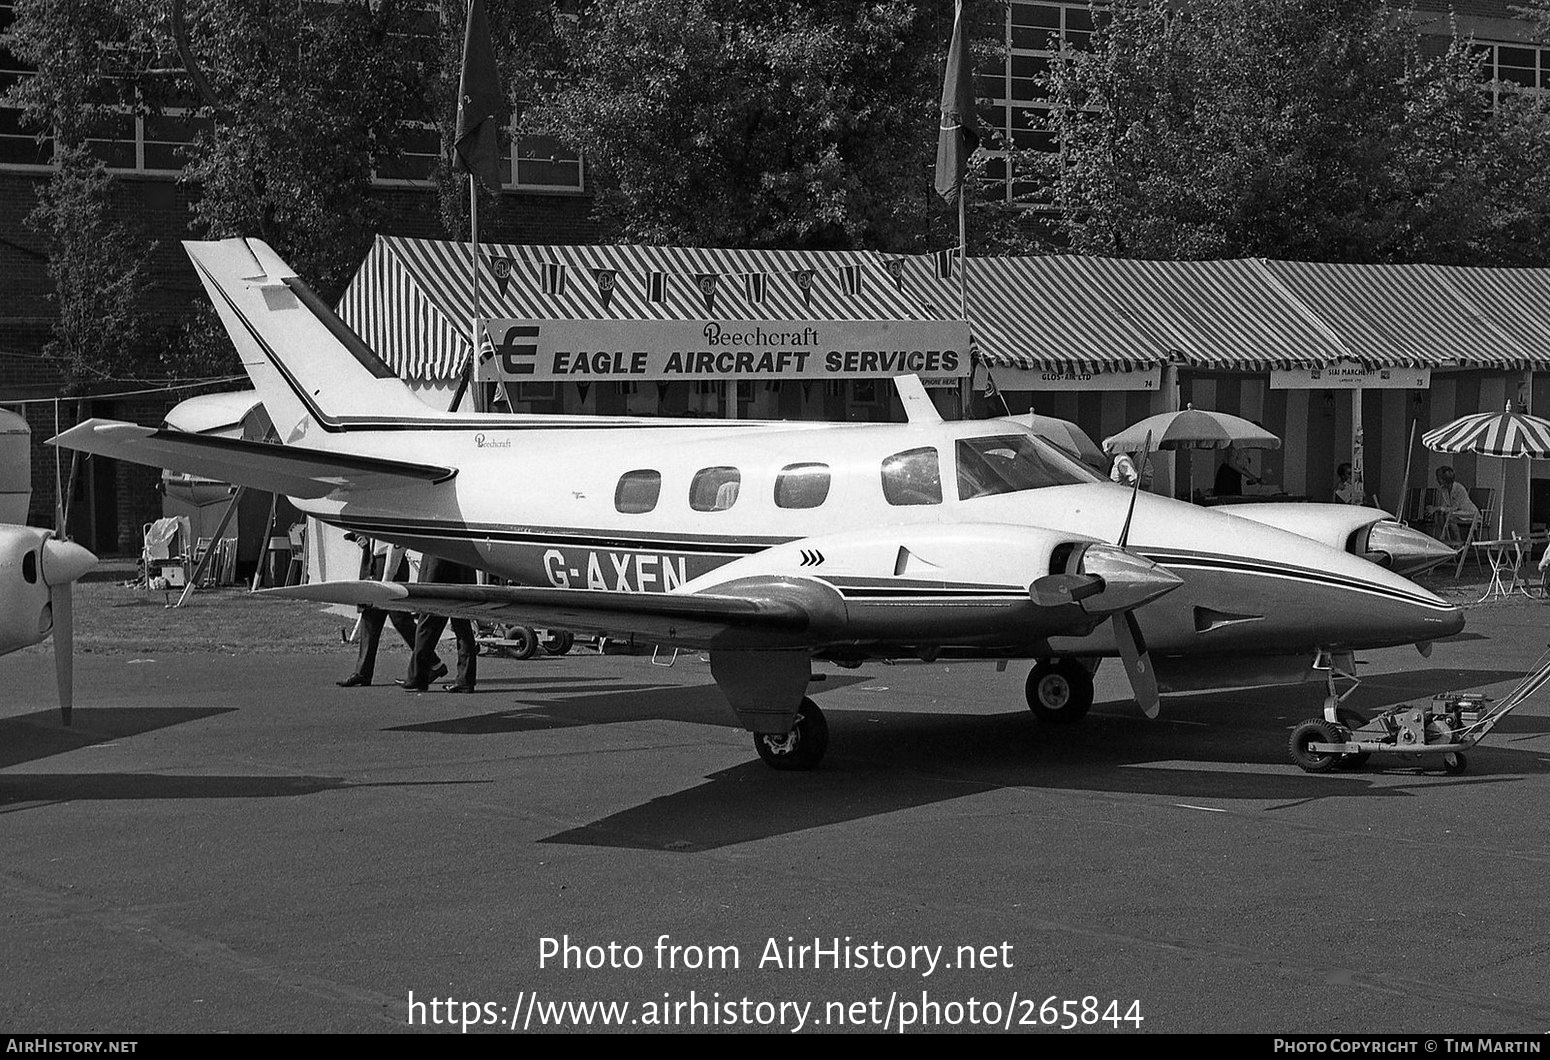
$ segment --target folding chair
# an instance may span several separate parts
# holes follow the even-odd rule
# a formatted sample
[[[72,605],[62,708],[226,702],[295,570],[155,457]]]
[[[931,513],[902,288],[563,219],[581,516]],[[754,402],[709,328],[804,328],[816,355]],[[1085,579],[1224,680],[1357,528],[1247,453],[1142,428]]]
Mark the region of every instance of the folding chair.
[[[1445,521],[1442,530],[1444,543],[1456,544],[1458,558],[1455,570],[1455,580],[1461,576],[1462,568],[1472,546],[1478,537],[1483,521],[1482,517],[1476,517],[1466,523],[1450,518]],[[1477,566],[1483,570],[1483,564],[1479,555],[1476,555]],[[1459,535],[1462,527],[1462,539]]]
[[[281,585],[296,585],[305,581],[306,573],[306,523],[298,522],[290,527],[288,533],[290,544],[290,559]]]

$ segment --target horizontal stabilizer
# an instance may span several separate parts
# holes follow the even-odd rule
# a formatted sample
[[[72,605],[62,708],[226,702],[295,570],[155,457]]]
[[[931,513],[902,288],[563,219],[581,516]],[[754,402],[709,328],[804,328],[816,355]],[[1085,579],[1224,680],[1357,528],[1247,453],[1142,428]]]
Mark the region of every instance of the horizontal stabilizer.
[[[636,634],[652,642],[685,646],[712,646],[740,640],[738,633],[747,631],[764,646],[775,647],[774,640],[799,644],[810,619],[807,611],[796,599],[781,597],[789,583],[772,583],[768,593],[750,582],[743,583],[745,595],[698,593],[642,593],[521,586],[381,582],[361,580],[328,582],[266,590],[266,595],[459,617],[609,635]]]
[[[50,440],[51,444],[98,455],[188,473],[299,498],[320,498],[341,490],[391,489],[447,481],[455,475],[457,469],[360,455],[320,451],[297,446],[214,437],[102,419],[90,419]]]

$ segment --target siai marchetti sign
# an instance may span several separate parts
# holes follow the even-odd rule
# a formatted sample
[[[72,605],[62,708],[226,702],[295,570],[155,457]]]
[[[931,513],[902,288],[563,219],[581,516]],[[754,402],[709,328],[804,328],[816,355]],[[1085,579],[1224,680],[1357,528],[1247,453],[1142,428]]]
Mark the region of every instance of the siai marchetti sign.
[[[970,370],[968,324],[963,321],[833,321],[829,320],[759,321],[538,320],[498,319],[486,323],[494,355],[481,363],[481,378],[511,382],[873,378],[912,374],[937,378],[967,376]]]

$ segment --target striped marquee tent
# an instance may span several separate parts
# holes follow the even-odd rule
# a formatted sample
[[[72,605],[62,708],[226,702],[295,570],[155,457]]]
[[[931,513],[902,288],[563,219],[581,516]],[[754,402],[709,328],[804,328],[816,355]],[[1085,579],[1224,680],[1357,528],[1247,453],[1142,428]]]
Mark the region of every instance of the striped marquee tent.
[[[1550,365],[1550,270],[1300,263],[1253,259],[1174,263],[1056,255],[1040,257],[976,258],[970,260],[968,306],[976,350],[991,367],[1092,372],[1134,371],[1169,364],[1195,369],[1258,372],[1356,361],[1371,367],[1527,368]],[[546,319],[953,319],[961,317],[957,251],[907,256],[860,250],[815,252],[658,247],[484,244],[480,301],[483,316]],[[445,380],[454,376],[466,359],[471,311],[468,244],[380,236],[339,304],[341,316],[406,379]]]

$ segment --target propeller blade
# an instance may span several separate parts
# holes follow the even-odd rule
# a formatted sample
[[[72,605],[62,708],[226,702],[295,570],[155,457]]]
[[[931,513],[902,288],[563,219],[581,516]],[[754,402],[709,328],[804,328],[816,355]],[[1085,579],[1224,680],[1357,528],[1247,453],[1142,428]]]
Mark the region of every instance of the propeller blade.
[[[73,702],[73,608],[71,583],[67,582],[50,589],[50,602],[53,619],[53,647],[62,723],[66,726],[72,725],[71,713]]]
[[[57,538],[50,538],[44,541],[40,549],[40,576],[50,591],[50,605],[53,623],[52,638],[62,721],[65,726],[70,726],[73,701],[73,583],[97,565],[97,557],[80,545]]]
[[[1054,607],[1075,603],[1101,592],[1105,586],[1103,579],[1094,575],[1061,573],[1044,576],[1037,579],[1028,587],[1030,596],[1039,606]]]
[[[1113,615],[1114,634],[1121,658],[1137,702],[1147,717],[1153,719],[1157,718],[1160,712],[1160,693],[1154,670],[1137,621],[1130,610]]]
[[[1137,499],[1144,473],[1144,469],[1149,456],[1152,434],[1148,431],[1140,453],[1141,463],[1136,470],[1136,479],[1132,486],[1132,494],[1121,533],[1116,544],[1122,549],[1127,547],[1132,521]]]

